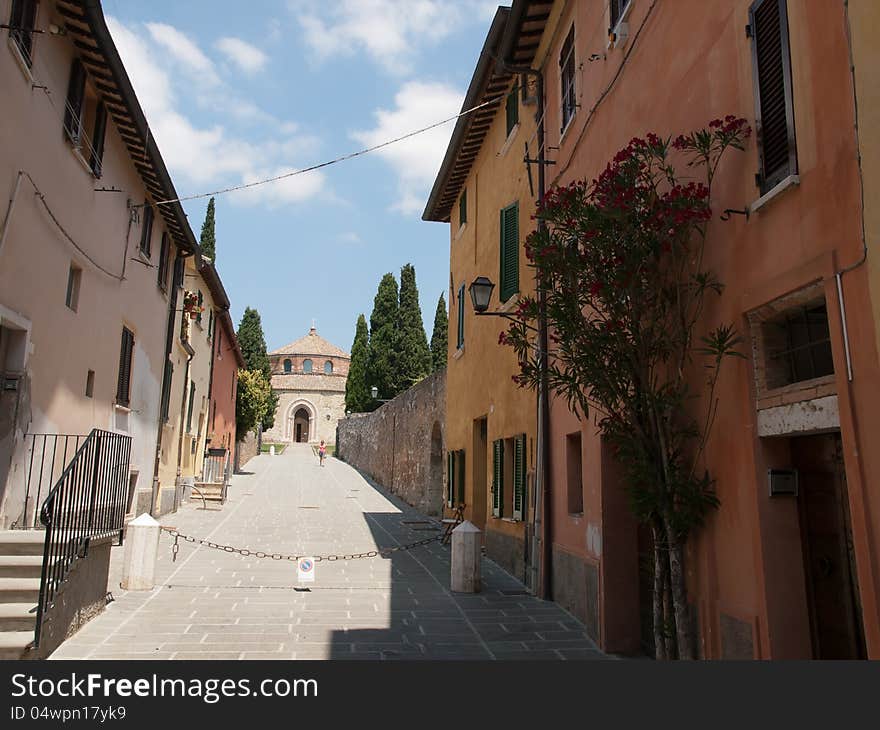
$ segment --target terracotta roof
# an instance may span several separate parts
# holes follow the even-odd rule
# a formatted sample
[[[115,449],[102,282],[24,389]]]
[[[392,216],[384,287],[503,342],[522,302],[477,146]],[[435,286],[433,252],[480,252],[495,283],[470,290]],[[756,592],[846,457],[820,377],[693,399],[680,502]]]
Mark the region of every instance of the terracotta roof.
[[[308,374],[276,374],[271,377],[271,387],[276,390],[311,391],[332,391],[344,393],[347,377],[342,375]]]
[[[337,357],[350,359],[350,354],[332,344],[318,335],[316,330],[313,326],[307,335],[285,346],[271,352],[270,355],[306,355],[332,357]]]

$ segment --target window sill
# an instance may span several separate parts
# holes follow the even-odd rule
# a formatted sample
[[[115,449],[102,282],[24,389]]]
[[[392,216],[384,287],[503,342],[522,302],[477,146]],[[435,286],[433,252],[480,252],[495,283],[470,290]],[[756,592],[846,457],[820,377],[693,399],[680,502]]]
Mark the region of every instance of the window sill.
[[[17,44],[12,38],[11,36],[7,36],[7,41],[10,51],[14,57],[26,81],[33,87],[36,83],[31,69],[24,58]]]
[[[453,359],[459,359],[463,356],[464,352],[464,345],[463,345],[455,351],[452,355]]]
[[[517,135],[520,128],[520,122],[517,122],[513,127],[507,137],[502,147],[497,156],[500,157],[504,157],[511,146],[514,140]]]
[[[514,309],[518,305],[519,301],[519,292],[517,292],[512,295],[503,303],[499,307],[497,311],[500,313],[507,313]]]
[[[750,214],[754,214],[760,210],[789,188],[800,185],[799,175],[795,174],[785,178],[749,206],[749,210]]]
[[[124,406],[120,404],[116,403],[114,405],[114,409],[117,411],[124,413],[131,413],[132,409],[128,406]]]
[[[457,242],[463,235],[467,227],[467,222],[461,224],[458,230],[453,238],[453,242]]]
[[[89,163],[83,155],[81,151],[81,147],[75,145],[69,142],[72,154],[76,158],[83,168],[86,173],[93,179],[98,179],[91,167]]]
[[[147,265],[151,265],[150,259],[142,249],[138,248],[135,252],[141,262]]]

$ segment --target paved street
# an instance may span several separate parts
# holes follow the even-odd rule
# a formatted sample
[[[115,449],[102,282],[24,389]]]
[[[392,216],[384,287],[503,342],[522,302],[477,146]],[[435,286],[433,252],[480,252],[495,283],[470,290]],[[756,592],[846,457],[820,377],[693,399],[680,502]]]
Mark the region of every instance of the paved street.
[[[130,593],[119,589],[123,548],[115,548],[109,589],[115,598],[108,609],[55,651],[53,659],[586,659],[604,658],[585,634],[583,625],[555,604],[526,595],[522,585],[490,561],[483,559],[483,593],[472,595],[449,592],[449,549],[437,542],[382,558],[316,563],[316,581],[308,591],[297,590],[296,563],[242,556],[181,542],[177,562],[171,560],[171,537],[162,533],[156,590]],[[183,533],[250,550],[291,554],[349,554],[414,542],[437,533],[435,523],[369,483],[348,465],[331,458],[320,468],[309,447],[296,444],[279,457],[259,456],[245,467],[248,474],[234,476],[225,507],[205,510],[196,502],[161,520]]]

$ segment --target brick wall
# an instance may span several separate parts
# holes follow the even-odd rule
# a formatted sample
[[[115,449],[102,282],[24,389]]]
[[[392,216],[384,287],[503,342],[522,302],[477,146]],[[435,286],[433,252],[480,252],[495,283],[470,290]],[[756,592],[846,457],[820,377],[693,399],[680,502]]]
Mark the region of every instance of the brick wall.
[[[352,415],[339,421],[337,431],[337,456],[411,505],[432,516],[439,515],[442,508],[445,461],[445,413],[446,383],[445,370],[427,378],[372,413]]]

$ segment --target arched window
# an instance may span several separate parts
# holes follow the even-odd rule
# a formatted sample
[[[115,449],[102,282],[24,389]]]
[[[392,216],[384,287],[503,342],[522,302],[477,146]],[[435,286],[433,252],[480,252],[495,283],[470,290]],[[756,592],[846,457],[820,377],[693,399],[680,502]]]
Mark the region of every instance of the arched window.
[[[324,366],[324,370],[325,374],[329,375],[333,373],[333,363],[329,360],[325,362]]]
[[[284,374],[285,373],[291,373],[292,371],[292,363],[290,359],[285,359],[283,363]]]
[[[311,359],[307,359],[303,361],[303,373],[312,373],[313,369],[313,363]]]

